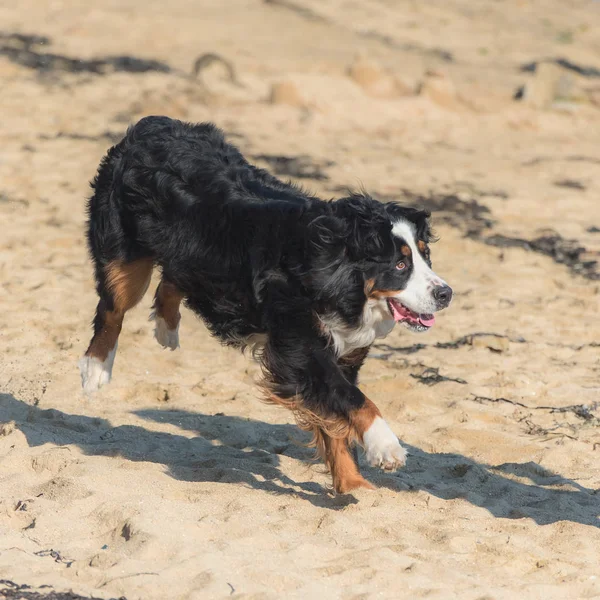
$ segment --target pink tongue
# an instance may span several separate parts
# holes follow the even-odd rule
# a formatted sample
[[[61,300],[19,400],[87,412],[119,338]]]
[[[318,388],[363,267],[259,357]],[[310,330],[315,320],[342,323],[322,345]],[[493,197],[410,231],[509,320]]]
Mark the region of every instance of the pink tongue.
[[[427,327],[431,327],[435,322],[435,316],[432,314],[421,314],[418,319],[421,324]]]
[[[394,300],[391,300],[390,303],[392,308],[394,320],[398,322],[403,321],[408,321],[412,323],[419,323],[426,327],[431,327],[435,322],[435,317],[431,314],[418,314],[410,310]]]

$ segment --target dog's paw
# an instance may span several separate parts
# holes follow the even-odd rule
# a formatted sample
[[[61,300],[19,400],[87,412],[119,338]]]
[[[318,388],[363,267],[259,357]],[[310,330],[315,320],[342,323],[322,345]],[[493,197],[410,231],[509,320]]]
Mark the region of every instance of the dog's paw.
[[[375,467],[379,467],[385,470],[392,471],[405,465],[407,456],[407,452],[400,444],[397,437],[390,428],[383,418],[377,417],[363,436],[363,441],[366,453],[366,457],[369,464]]]
[[[101,362],[98,358],[91,356],[85,356],[81,358],[78,364],[80,372],[83,390],[87,394],[93,393],[106,384],[110,382],[116,347],[109,354],[105,361]]]
[[[179,323],[175,329],[169,329],[165,320],[165,319],[159,316],[154,316],[155,326],[154,335],[159,344],[165,348],[168,348],[175,351],[179,346],[179,336],[178,332],[179,328]]]

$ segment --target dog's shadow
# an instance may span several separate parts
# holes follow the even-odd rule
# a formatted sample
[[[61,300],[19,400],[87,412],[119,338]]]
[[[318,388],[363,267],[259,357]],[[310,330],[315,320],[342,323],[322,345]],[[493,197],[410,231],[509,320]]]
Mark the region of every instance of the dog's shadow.
[[[145,420],[174,425],[185,431],[187,435],[153,431],[136,425],[112,426],[104,419],[68,414],[54,409],[43,410],[25,403],[7,394],[0,394],[0,422],[14,421],[32,447],[48,443],[64,446],[76,445],[89,455],[119,456],[131,461],[149,461],[164,465],[171,476],[179,480],[201,482],[241,483],[269,493],[294,496],[320,507],[337,510],[357,501],[352,495],[333,496],[317,482],[292,480],[282,467],[282,456],[308,462],[314,455],[305,445],[309,437],[293,425],[272,425],[246,418],[202,414],[176,410],[139,409],[135,414]],[[565,520],[600,528],[600,498],[597,492],[532,463],[507,463],[495,466],[479,463],[457,453],[432,453],[404,444],[410,453],[407,466],[393,475],[362,466],[363,473],[376,485],[407,493],[422,490],[444,500],[461,498],[499,518],[530,518],[540,525]]]
[[[168,410],[142,410],[134,413],[145,419],[161,423],[170,423],[196,435],[182,435],[152,430],[136,425],[122,425],[114,427],[106,419],[70,414],[54,409],[41,409],[17,399],[12,395],[0,393],[0,424],[12,421],[25,436],[30,447],[50,443],[59,446],[77,445],[86,455],[122,457],[126,460],[152,462],[164,465],[171,476],[179,480],[195,482],[209,481],[225,483],[240,483],[269,493],[299,497],[323,508],[341,509],[358,501],[352,496],[334,496],[315,481],[296,481],[287,476],[280,466],[282,455],[310,462],[315,453],[306,446],[310,438],[293,425],[271,425],[250,419]],[[310,476],[310,468],[307,463],[305,474]]]

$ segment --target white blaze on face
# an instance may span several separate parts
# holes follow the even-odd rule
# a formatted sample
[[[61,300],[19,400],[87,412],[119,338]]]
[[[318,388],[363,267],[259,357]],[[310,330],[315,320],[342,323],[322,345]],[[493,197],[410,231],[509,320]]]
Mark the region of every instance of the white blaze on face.
[[[434,287],[447,285],[445,281],[435,274],[428,265],[418,249],[415,228],[413,224],[404,220],[398,220],[393,223],[392,234],[405,241],[410,248],[413,265],[413,269],[406,288],[397,296],[401,303],[408,308],[417,313],[432,313],[436,311],[436,304],[433,294]]]

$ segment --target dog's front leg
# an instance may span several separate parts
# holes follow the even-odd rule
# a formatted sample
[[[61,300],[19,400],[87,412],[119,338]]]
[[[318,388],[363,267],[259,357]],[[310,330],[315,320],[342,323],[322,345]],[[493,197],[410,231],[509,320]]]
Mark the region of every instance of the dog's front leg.
[[[365,449],[367,461],[371,466],[380,467],[385,470],[394,470],[405,465],[407,453],[405,449],[401,446],[397,437],[383,418],[377,406],[370,399],[366,398],[362,406],[351,413],[350,418],[355,435],[358,440]]]
[[[406,451],[400,446],[398,439],[389,427],[375,404],[366,397],[364,403],[357,409],[351,412],[350,416],[354,432],[354,437],[365,449],[367,460],[370,465],[390,470],[403,466],[406,459]],[[351,353],[338,359],[340,366],[346,378],[355,386],[358,382],[358,374],[367,356],[370,347],[356,349]]]
[[[300,426],[311,433],[318,452],[331,471],[334,488],[338,493],[345,493],[360,487],[373,488],[361,475],[357,464],[350,453],[349,444],[355,434],[351,414],[363,415],[360,411],[366,400],[361,391],[348,380],[338,362],[333,350],[316,326],[310,313],[304,318],[296,313],[292,318],[272,320],[277,326],[271,330],[261,358],[266,374],[266,384],[269,400],[292,410]],[[359,423],[366,422],[366,418],[359,419]]]

